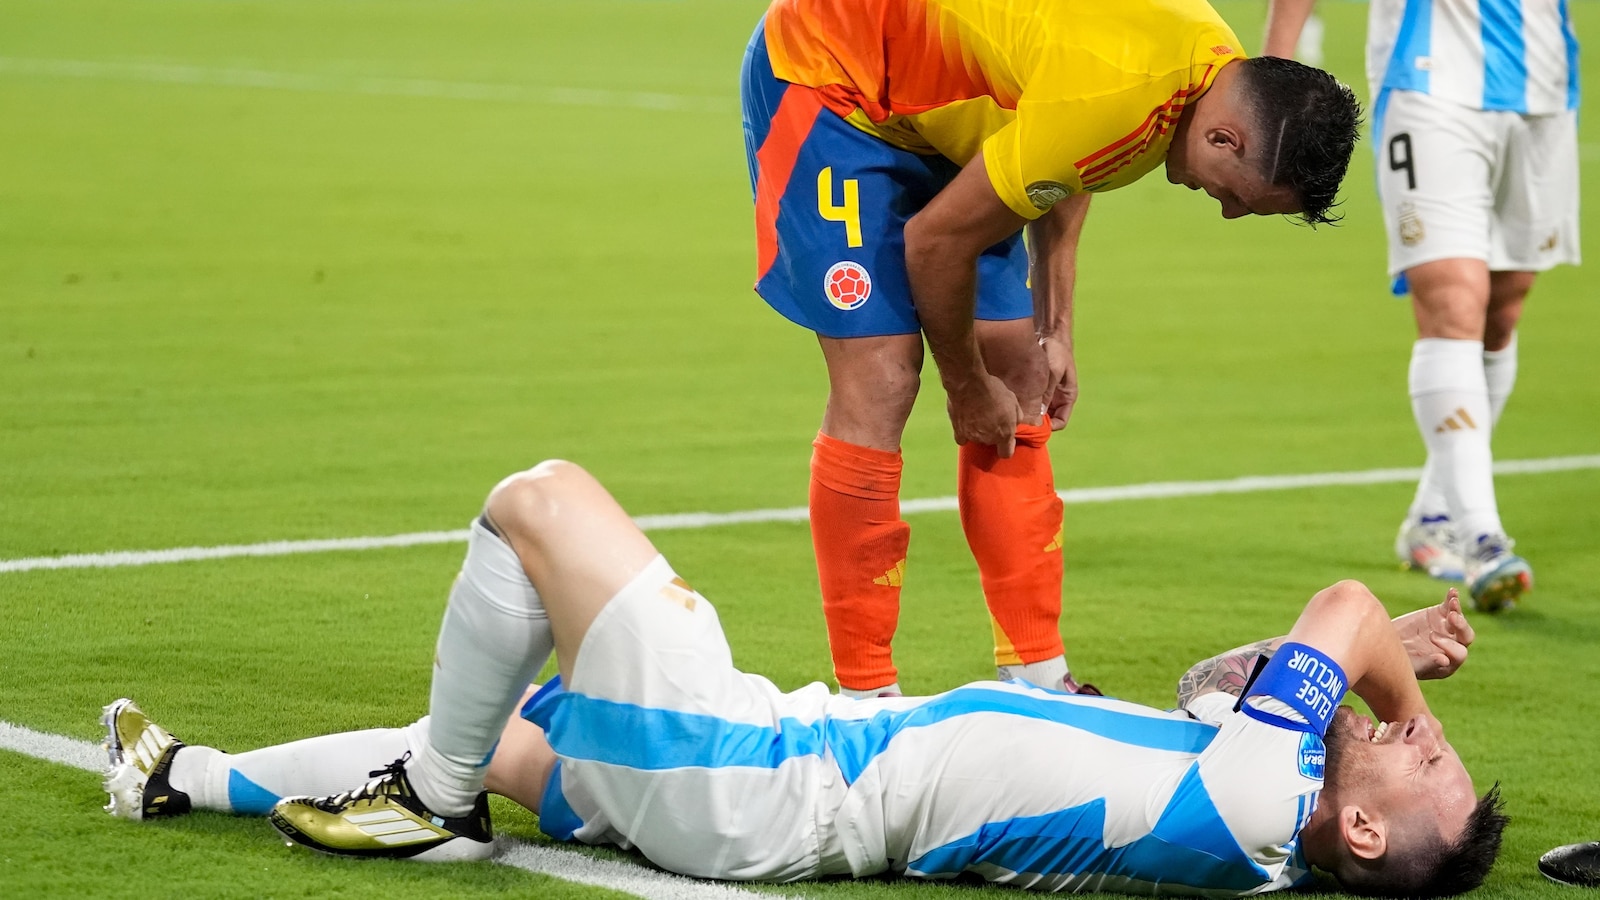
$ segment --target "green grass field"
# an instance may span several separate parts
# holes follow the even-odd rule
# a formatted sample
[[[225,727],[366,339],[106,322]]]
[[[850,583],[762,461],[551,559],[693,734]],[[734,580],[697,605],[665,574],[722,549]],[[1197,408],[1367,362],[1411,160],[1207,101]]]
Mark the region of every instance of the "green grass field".
[[[498,477],[551,456],[584,462],[637,514],[799,507],[826,385],[814,342],[751,294],[754,260],[735,75],[760,0],[0,1],[0,561],[67,554],[409,533],[463,527]],[[1382,232],[1364,146],[1347,185],[1346,225],[1314,231],[1276,220],[1222,222],[1212,201],[1153,179],[1096,201],[1082,251],[1078,328],[1083,401],[1053,451],[1062,488],[1420,466],[1422,455],[1404,390],[1412,327],[1408,305],[1386,296]],[[239,749],[324,731],[408,722],[424,711],[434,630],[462,548],[446,545],[129,567],[0,572],[0,720],[81,740],[99,740],[99,706],[129,694],[187,740]],[[1436,600],[1441,585],[1397,570],[1389,545],[1412,488],[1382,484],[1068,506],[1065,637],[1074,669],[1122,697],[1164,706],[1186,662],[1287,627],[1306,596],[1339,577],[1364,579],[1398,612]],[[1548,846],[1600,838],[1600,553],[1600,470],[1501,477],[1502,515],[1540,579],[1531,603],[1504,618],[1475,617],[1480,640],[1464,673],[1428,693],[1482,787],[1501,780],[1515,822],[1483,898],[1570,896],[1532,868]],[[205,814],[143,826],[105,817],[97,778],[80,770],[0,750],[0,892],[8,896],[621,896],[500,865],[358,864],[289,852],[263,822]],[[719,607],[739,661],[790,687],[830,675],[806,527],[779,523],[660,532],[656,542]],[[1521,331],[1521,379],[1495,441],[1501,460],[1600,454],[1600,311],[1584,269],[1562,269],[1540,280]],[[927,692],[991,674],[987,618],[954,513],[916,514],[898,655],[907,689]],[[955,454],[933,377],[906,437],[905,498],[952,495]],[[856,898],[1011,897],[1010,890],[876,882],[783,886],[787,896]],[[1359,86],[1365,5],[1327,4],[1329,67]],[[1254,47],[1264,4],[1231,1],[1219,8]],[[499,806],[502,830],[538,841],[532,816]],[[1600,41],[1600,20],[1581,4],[1580,37]],[[1596,159],[1600,125],[1584,117],[1584,156]]]

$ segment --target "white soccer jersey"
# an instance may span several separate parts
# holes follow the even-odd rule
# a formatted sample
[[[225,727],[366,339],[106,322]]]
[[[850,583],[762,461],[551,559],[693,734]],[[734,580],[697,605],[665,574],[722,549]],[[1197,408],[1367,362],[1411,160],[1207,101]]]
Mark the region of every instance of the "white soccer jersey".
[[[964,873],[1041,890],[1150,892],[1237,896],[1289,887],[1309,877],[1296,841],[1322,788],[1322,740],[1287,704],[1267,695],[1250,701],[1268,712],[1234,713],[1225,703],[1220,725],[1112,699],[1066,695],[1017,683],[981,682],[933,697],[854,700],[830,695],[820,683],[786,694],[761,677],[735,671],[715,611],[659,561],[602,610],[580,647],[570,689],[546,686],[523,713],[544,728],[560,759],[540,809],[541,829],[558,838],[636,847],[663,868],[703,877],[767,881],[892,871],[916,877],[947,878]]]
[[[1371,94],[1378,99],[1380,116],[1384,92],[1392,90],[1414,90],[1476,109],[1544,115],[1577,108],[1579,96],[1578,44],[1568,11],[1569,0],[1372,0],[1369,11],[1367,73]]]

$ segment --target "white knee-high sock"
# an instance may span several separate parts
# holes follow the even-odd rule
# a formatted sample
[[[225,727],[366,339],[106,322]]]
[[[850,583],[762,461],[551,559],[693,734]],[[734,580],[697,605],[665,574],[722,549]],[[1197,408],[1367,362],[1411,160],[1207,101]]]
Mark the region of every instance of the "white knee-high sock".
[[[1459,533],[1468,543],[1480,534],[1502,532],[1494,492],[1490,438],[1492,419],[1482,357],[1482,344],[1478,341],[1425,338],[1415,342],[1409,374],[1409,385],[1415,419],[1429,453],[1429,466],[1442,488]]]
[[[1518,370],[1517,339],[1514,331],[1508,345],[1500,351],[1483,350],[1482,358],[1491,416],[1491,429],[1497,425],[1508,399],[1514,388]],[[1419,519],[1449,513],[1449,503],[1432,454],[1430,452],[1410,510],[1411,517]]]
[[[1429,451],[1409,511],[1409,518],[1421,520],[1449,514],[1450,506],[1441,480],[1438,474],[1438,467],[1433,454]]]
[[[1498,351],[1485,350],[1482,356],[1491,411],[1492,424],[1497,425],[1506,404],[1516,382],[1518,367],[1517,336],[1514,331],[1506,347]]]
[[[553,638],[543,605],[513,549],[479,519],[473,523],[465,561],[452,589],[437,643],[429,708],[431,721],[426,742],[415,752],[407,770],[419,798],[433,812],[448,816],[467,814],[481,789],[488,764],[508,716],[553,649]]]
[[[426,717],[406,728],[371,729],[316,737],[233,755],[204,746],[187,746],[176,752],[169,777],[172,787],[189,795],[193,807],[247,815],[266,815],[280,797],[297,795],[324,796],[358,788],[370,778],[372,772],[396,760],[424,743],[429,721]]]

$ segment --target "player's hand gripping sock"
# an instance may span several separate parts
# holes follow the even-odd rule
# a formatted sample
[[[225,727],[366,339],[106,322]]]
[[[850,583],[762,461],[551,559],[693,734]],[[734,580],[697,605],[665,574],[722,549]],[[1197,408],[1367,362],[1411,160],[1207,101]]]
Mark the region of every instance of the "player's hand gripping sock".
[[[349,856],[402,858],[433,862],[476,860],[491,857],[494,848],[486,793],[480,790],[463,816],[439,816],[419,799],[407,775],[405,756],[386,767],[370,773],[375,778],[358,790],[325,798],[289,797],[275,804],[269,820],[291,847],[296,844],[325,853]]]
[[[813,444],[809,498],[810,522],[824,611],[836,677],[844,690],[859,692],[878,692],[898,682],[890,646],[896,629],[911,527],[901,519],[898,499],[902,467],[901,454],[854,445],[819,433]]]
[[[1062,539],[1063,504],[1055,490],[1047,443],[1051,432],[1047,422],[1017,426],[1015,453],[1008,459],[1000,457],[993,446],[967,443],[959,449],[958,498],[963,529],[977,563],[984,594],[994,625],[996,666],[1013,668],[1063,657],[1064,649],[1059,632],[1063,570]]]

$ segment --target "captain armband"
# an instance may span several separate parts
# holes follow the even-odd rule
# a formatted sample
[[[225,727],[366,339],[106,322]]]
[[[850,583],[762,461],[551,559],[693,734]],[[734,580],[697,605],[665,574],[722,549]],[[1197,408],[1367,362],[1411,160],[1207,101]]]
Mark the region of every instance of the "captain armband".
[[[1254,719],[1290,729],[1324,734],[1348,686],[1346,675],[1335,661],[1318,650],[1300,643],[1285,643],[1279,647],[1270,660],[1259,672],[1245,693],[1244,701],[1254,697],[1270,697],[1287,705],[1305,718],[1306,724],[1257,709],[1245,701],[1239,709]]]

